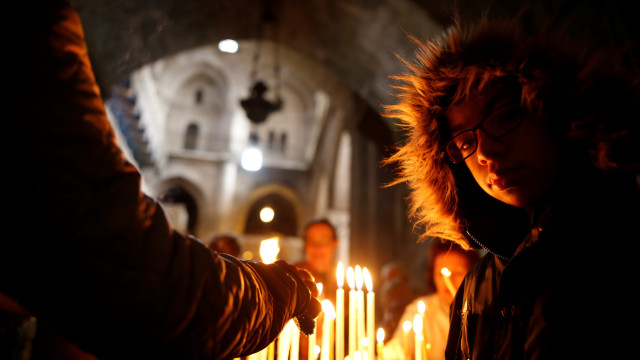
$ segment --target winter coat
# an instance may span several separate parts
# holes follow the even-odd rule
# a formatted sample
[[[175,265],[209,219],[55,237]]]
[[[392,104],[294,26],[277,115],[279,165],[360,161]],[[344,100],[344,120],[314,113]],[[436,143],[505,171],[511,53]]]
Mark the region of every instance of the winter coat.
[[[9,95],[10,112],[4,140],[12,140],[14,152],[7,152],[6,168],[13,174],[6,178],[4,206],[11,211],[3,217],[8,231],[0,242],[0,293],[18,301],[22,307],[80,348],[102,359],[224,359],[250,354],[267,346],[293,316],[302,313],[310,301],[310,292],[298,277],[280,265],[249,262],[212,252],[195,238],[180,234],[171,228],[160,205],[140,191],[141,175],[120,150],[109,122],[91,66],[79,16],[61,1],[43,1],[17,7],[12,13],[21,19],[10,39],[17,42],[9,57],[8,74],[16,77]]]
[[[467,231],[470,239],[490,251],[467,275],[457,294],[451,310],[451,326],[446,354],[448,359],[616,359],[638,357],[629,325],[638,317],[632,309],[633,298],[629,290],[637,279],[637,251],[640,238],[635,229],[640,218],[640,205],[637,185],[622,186],[623,182],[610,182],[594,173],[574,173],[561,185],[524,236],[524,240],[514,249],[491,240],[492,236],[504,242],[506,223],[489,230],[485,228]]]

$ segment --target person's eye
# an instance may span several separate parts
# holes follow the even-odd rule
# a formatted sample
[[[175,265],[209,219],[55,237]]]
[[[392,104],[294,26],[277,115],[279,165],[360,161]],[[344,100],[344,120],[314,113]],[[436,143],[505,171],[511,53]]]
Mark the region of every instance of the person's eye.
[[[456,145],[461,152],[463,152],[472,148],[473,148],[475,140],[473,136],[473,134],[469,134],[465,133],[460,135],[456,137],[456,142],[455,140]]]

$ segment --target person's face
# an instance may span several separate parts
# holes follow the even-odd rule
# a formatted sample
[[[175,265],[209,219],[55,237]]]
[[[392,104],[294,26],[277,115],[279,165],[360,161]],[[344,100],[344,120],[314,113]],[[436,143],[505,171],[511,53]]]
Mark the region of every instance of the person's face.
[[[476,130],[477,142],[477,150],[464,161],[478,184],[488,194],[498,200],[510,205],[530,210],[539,198],[551,185],[555,177],[557,164],[557,145],[552,139],[543,119],[524,113],[522,124],[510,133],[497,139],[488,137],[483,129]],[[510,95],[505,89],[494,85],[485,87],[481,92],[470,96],[464,101],[451,106],[445,114],[453,136],[464,130],[474,127],[483,120],[498,122],[501,116],[510,116],[520,110],[519,96]]]
[[[309,226],[305,236],[305,249],[307,261],[314,271],[320,273],[325,273],[332,270],[334,254],[337,247],[337,241],[330,226],[320,223]]]
[[[450,279],[455,289],[457,290],[461,284],[471,265],[466,257],[456,252],[445,252],[437,255],[434,260],[434,281],[437,294],[449,304],[453,301],[453,297],[445,283],[441,270],[446,267],[451,273]]]

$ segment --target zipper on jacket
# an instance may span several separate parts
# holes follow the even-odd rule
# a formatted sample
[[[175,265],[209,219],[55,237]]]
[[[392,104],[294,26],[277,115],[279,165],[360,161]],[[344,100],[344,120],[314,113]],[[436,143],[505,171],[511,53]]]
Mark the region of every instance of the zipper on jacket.
[[[510,260],[510,258],[503,255],[501,255],[493,251],[487,247],[473,235],[470,232],[468,228],[464,228],[466,233],[474,242],[485,250],[489,253],[503,260],[508,261]]]

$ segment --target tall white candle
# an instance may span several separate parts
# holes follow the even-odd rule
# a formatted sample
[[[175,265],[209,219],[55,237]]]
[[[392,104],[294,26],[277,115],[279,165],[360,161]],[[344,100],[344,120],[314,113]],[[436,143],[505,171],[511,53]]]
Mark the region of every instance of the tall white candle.
[[[277,339],[277,360],[286,360],[288,359],[291,346],[292,334],[292,327],[296,327],[295,323],[291,319],[285,326],[279,335]]]
[[[376,335],[377,345],[377,359],[380,360],[384,360],[383,354],[384,340],[385,336],[385,332],[383,328],[379,328]]]
[[[300,331],[295,324],[294,325],[291,330],[291,353],[289,359],[292,360],[298,360],[299,358],[299,351],[300,335]]]
[[[323,334],[322,347],[321,354],[322,360],[332,360],[331,353],[334,349],[333,332],[333,322],[336,317],[335,309],[333,305],[330,300],[325,299],[321,303],[324,315],[323,326]]]
[[[362,344],[362,340],[365,336],[365,319],[364,312],[365,314],[364,303],[363,278],[362,268],[357,264],[355,268],[356,292],[356,318],[357,328],[356,330],[357,334],[356,338],[357,344],[357,348],[362,356],[364,349]]]
[[[354,269],[351,267],[347,267],[347,282],[350,288],[349,295],[349,341],[348,346],[349,352],[349,356],[353,357],[355,353],[357,344],[356,335],[356,301],[355,278]]]
[[[338,262],[336,273],[337,284],[336,299],[336,359],[340,360],[344,359],[344,312],[345,308],[344,299],[344,291],[343,287],[344,283],[344,268],[342,262]]]
[[[316,345],[317,331],[314,331],[313,333],[308,336],[308,349],[307,353],[308,357],[308,360],[317,360],[319,352],[319,350],[316,350]],[[319,294],[318,296],[319,298],[323,288],[322,283],[316,283],[316,287],[317,287]]]
[[[316,341],[316,331],[313,332],[313,333],[308,336],[308,348],[307,352],[308,360],[316,360],[317,358],[317,354],[315,353]]]
[[[451,277],[451,273],[449,269],[445,267],[444,266],[441,270],[441,274],[443,275],[443,279],[446,286],[448,290],[454,298],[457,291],[452,282],[450,278]]]
[[[410,321],[405,321],[402,326],[403,326],[403,347],[404,353],[407,358],[409,358],[410,354],[410,349],[409,334],[412,328],[412,322]]]
[[[422,332],[423,328],[422,317],[418,314],[414,315],[413,328],[415,335],[415,360],[423,360],[423,337]]]
[[[367,303],[366,310],[367,314],[366,323],[366,336],[369,340],[367,351],[369,359],[375,359],[375,349],[374,341],[375,337],[374,335],[375,323],[375,294],[373,290],[373,282],[370,274],[366,266],[363,270],[363,274],[364,280],[367,290]]]

